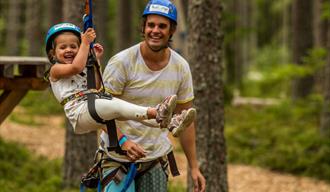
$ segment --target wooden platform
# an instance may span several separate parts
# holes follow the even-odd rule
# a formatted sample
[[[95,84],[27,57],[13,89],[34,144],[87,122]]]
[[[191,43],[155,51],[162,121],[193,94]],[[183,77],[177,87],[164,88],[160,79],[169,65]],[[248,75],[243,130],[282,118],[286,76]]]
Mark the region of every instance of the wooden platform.
[[[44,73],[49,67],[49,61],[44,57],[16,57],[0,56],[0,120],[0,125],[12,111],[15,107],[27,93],[30,90],[43,90],[48,87],[48,83],[43,79]]]

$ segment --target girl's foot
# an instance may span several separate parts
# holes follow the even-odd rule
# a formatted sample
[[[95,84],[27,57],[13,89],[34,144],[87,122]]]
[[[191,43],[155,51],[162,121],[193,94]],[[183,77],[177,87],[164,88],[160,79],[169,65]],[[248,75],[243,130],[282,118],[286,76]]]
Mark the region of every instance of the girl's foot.
[[[174,137],[178,137],[180,133],[186,129],[194,120],[196,116],[196,109],[192,108],[187,109],[189,110],[184,110],[179,114],[175,114],[171,120],[171,121],[168,128],[171,133],[172,131],[172,133]]]
[[[177,96],[176,95],[172,95],[167,97],[162,101],[163,102],[156,106],[157,111],[156,118],[157,123],[159,123],[161,128],[167,128],[171,121],[172,115],[176,105]]]

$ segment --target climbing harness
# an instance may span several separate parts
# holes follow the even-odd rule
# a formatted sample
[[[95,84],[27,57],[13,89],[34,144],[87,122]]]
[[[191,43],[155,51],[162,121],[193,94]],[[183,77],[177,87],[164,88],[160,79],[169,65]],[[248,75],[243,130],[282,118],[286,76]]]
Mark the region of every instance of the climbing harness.
[[[123,186],[120,190],[120,192],[125,192],[129,187],[133,180],[138,178],[142,176],[153,168],[159,166],[163,169],[166,174],[168,166],[173,177],[180,175],[174,158],[173,150],[165,156],[156,159],[152,161],[146,162],[139,162],[135,163],[127,162],[121,162],[111,158],[107,156],[105,158],[104,156],[106,152],[100,148],[96,152],[94,159],[94,165],[90,169],[87,174],[82,177],[80,188],[80,192],[84,192],[86,187],[95,189],[99,192],[103,191],[110,182],[113,181],[117,184],[123,181]],[[102,162],[113,162],[120,165],[114,169],[109,173],[103,176],[102,166]],[[124,174],[126,176],[124,179]]]

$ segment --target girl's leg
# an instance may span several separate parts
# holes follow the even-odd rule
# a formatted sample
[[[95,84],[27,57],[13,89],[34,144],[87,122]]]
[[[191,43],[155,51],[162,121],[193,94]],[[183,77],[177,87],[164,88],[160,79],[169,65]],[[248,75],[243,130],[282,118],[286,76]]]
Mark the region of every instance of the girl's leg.
[[[107,99],[96,99],[95,102],[95,108],[97,113],[102,119],[109,120],[113,119],[124,120],[134,120],[139,121],[148,119],[148,107],[144,107],[133,104],[120,99],[114,97],[111,100]]]
[[[195,119],[196,115],[196,109],[194,108],[190,108],[186,110],[184,110],[179,114],[175,114],[171,120],[171,123],[170,123],[168,128],[171,133],[172,131],[172,135],[177,138],[180,134],[182,132],[189,126],[192,124]]]
[[[158,104],[156,108],[151,108],[139,106],[125,101],[117,98],[114,98],[110,100],[106,99],[95,99],[95,106],[97,114],[103,119],[108,120],[114,119],[123,120],[134,120],[142,122],[143,120],[152,119],[156,119],[157,123],[159,123],[160,127],[164,128],[168,126],[171,120],[173,112],[175,108],[176,104],[176,95],[172,95],[164,99],[162,103]],[[147,123],[151,123],[148,120]]]

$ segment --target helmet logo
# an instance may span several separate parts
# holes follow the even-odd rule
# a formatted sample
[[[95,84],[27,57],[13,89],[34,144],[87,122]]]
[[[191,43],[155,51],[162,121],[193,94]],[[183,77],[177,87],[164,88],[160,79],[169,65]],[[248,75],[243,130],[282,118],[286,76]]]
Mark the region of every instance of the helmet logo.
[[[62,23],[64,24],[60,24],[54,27],[54,30],[57,30],[63,28],[67,28],[65,27],[70,28],[76,29],[74,28],[76,28],[75,25],[68,23]]]
[[[160,12],[166,14],[170,13],[169,12],[169,8],[165,6],[155,4],[151,4],[149,10],[149,11],[154,12]]]

